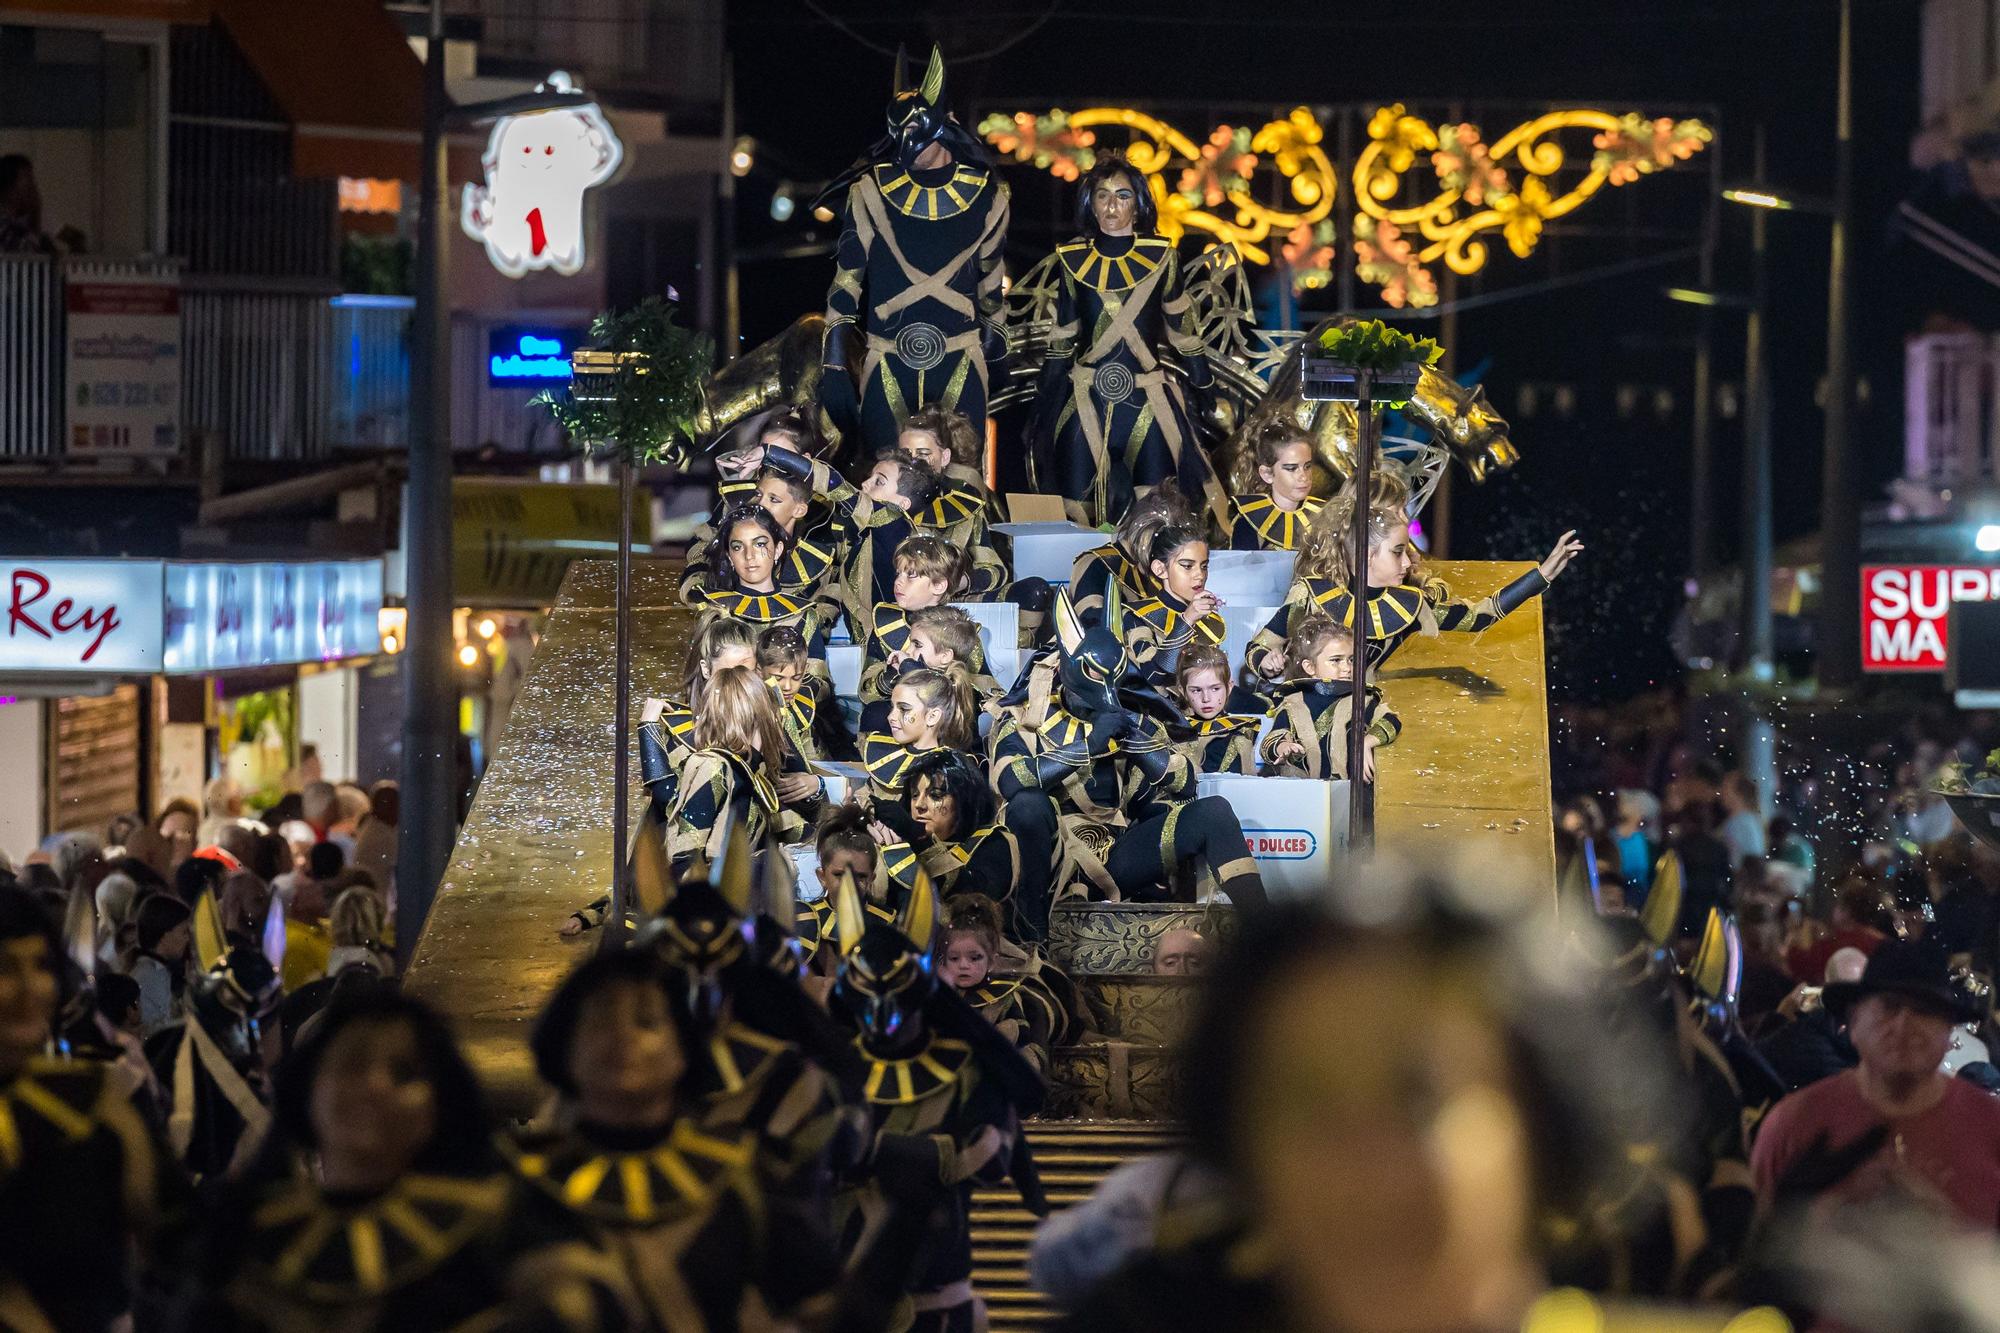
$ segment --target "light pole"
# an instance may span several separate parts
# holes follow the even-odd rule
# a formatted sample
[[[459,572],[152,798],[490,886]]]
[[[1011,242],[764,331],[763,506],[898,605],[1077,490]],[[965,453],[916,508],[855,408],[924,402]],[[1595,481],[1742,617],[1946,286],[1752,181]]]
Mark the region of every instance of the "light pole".
[[[1859,511],[1855,488],[1851,424],[1850,299],[1849,252],[1852,199],[1852,0],[1840,0],[1836,122],[1829,284],[1827,379],[1823,470],[1821,610],[1816,640],[1819,681],[1823,687],[1840,688],[1858,684],[1860,677]]]

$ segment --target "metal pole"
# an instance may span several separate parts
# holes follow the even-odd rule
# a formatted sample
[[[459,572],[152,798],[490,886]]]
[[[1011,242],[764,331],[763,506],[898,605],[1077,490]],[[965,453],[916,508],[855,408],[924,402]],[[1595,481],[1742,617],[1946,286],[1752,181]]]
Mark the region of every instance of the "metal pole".
[[[719,247],[723,309],[720,333],[721,361],[727,364],[741,353],[741,323],[739,273],[737,257],[737,181],[730,160],[735,148],[737,119],[734,107],[734,75],[733,52],[725,55],[723,70],[722,138],[724,155],[718,180],[720,188]]]
[[[613,763],[614,767],[614,840],[610,915],[601,945],[606,948],[622,947],[626,931],[630,889],[630,862],[628,840],[630,693],[630,589],[632,558],[632,508],[634,492],[634,469],[628,452],[620,447],[617,466],[620,512],[620,530],[616,583],[615,624],[615,663]]]
[[[1430,542],[1427,554],[1439,559],[1449,558],[1452,551],[1454,508],[1454,470],[1448,459],[1432,497],[1428,534]],[[1458,274],[1447,266],[1443,276],[1441,294],[1442,312],[1438,339],[1445,349],[1438,368],[1444,375],[1455,378],[1456,368],[1455,348],[1458,344]],[[1462,118],[1462,113],[1454,109],[1454,122]]]
[[[1351,853],[1369,855],[1373,845],[1373,788],[1364,775],[1367,730],[1366,693],[1369,654],[1368,576],[1369,528],[1371,512],[1372,473],[1377,434],[1372,397],[1372,374],[1365,370],[1356,371],[1357,457],[1352,482],[1355,500],[1350,535],[1350,593],[1353,609],[1354,660],[1348,745],[1348,776],[1350,787],[1348,846]]]
[[[1713,355],[1714,311],[1704,305],[1698,314],[1692,388],[1693,402],[1691,451],[1690,536],[1690,577],[1697,583],[1706,577],[1713,564],[1713,495],[1714,491],[1713,400]],[[1715,290],[1715,257],[1719,219],[1720,189],[1719,170],[1720,154],[1712,154],[1710,202],[1704,219],[1697,278],[1702,291]]]
[[[1816,645],[1819,682],[1824,687],[1839,688],[1858,684],[1860,676],[1859,613],[1859,510],[1855,489],[1851,418],[1853,392],[1850,353],[1850,232],[1852,201],[1852,0],[1840,0],[1839,55],[1835,148],[1835,178],[1829,271],[1827,387],[1821,528],[1822,573]]]
[[[448,864],[457,826],[456,725],[457,684],[453,650],[448,272],[450,217],[444,121],[450,107],[445,82],[445,45],[442,0],[431,0],[424,84],[422,168],[411,355],[411,439],[404,533],[407,621],[403,659],[405,712],[402,740],[401,797],[397,868],[397,939],[406,962],[413,954],[435,893]]]
[[[1763,812],[1770,814],[1777,782],[1775,731],[1766,711],[1764,693],[1774,678],[1772,609],[1770,591],[1773,561],[1772,387],[1770,378],[1767,243],[1768,209],[1752,209],[1752,302],[1746,328],[1746,431],[1743,468],[1741,639],[1738,664],[1743,706],[1743,734],[1739,763],[1757,792]],[[1761,185],[1765,178],[1765,128],[1760,122],[1754,137],[1755,179]]]

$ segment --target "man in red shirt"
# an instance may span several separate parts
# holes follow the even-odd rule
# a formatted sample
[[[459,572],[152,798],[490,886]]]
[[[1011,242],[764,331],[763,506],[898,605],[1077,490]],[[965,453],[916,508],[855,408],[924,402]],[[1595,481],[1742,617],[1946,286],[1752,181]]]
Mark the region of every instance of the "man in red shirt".
[[[1780,1101],[1768,1115],[1753,1145],[1751,1164],[1761,1209],[1810,1198],[1817,1207],[1894,1200],[1926,1206],[1968,1228],[1991,1234],[2000,1226],[2000,1099],[1941,1070],[1954,1025],[1979,1018],[1980,1002],[1951,983],[1943,948],[1924,942],[1887,941],[1872,954],[1860,982],[1827,985],[1823,1000],[1834,1017],[1844,1017],[1860,1062],[1857,1068],[1812,1083]]]

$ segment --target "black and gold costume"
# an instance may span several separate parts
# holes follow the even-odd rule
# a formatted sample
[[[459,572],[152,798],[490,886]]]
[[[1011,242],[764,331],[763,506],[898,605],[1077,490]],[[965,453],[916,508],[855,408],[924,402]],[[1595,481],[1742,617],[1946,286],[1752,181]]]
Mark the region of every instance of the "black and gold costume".
[[[1226,712],[1213,718],[1190,719],[1186,727],[1170,729],[1176,749],[1185,756],[1198,773],[1221,774],[1254,774],[1256,765],[1256,745],[1261,719]]]
[[[32,1060],[0,1088],[0,1328],[105,1331],[130,1310],[134,1291],[129,1261],[134,1239],[147,1235],[180,1192],[179,1177],[107,1065],[89,1061]]]
[[[969,589],[960,600],[975,601],[998,600],[1006,593],[1011,577],[1006,563],[992,546],[988,530],[990,499],[983,487],[961,483],[951,487],[925,507],[918,517],[924,528],[965,552],[970,573]]]
[[[341,1196],[322,1189],[302,1158],[288,1169],[232,1187],[229,1206],[208,1209],[196,1288],[182,1305],[180,1329],[240,1333],[343,1329],[418,1330],[525,1327],[585,1331],[629,1328],[635,1311],[625,1277],[577,1224],[501,1167],[480,1175],[407,1173],[380,1194]]]
[[[1318,779],[1345,779],[1348,775],[1350,728],[1353,716],[1351,682],[1294,682],[1281,691],[1272,712],[1272,725],[1258,749],[1270,774]],[[1400,733],[1400,718],[1384,704],[1380,689],[1368,687],[1364,724],[1380,745],[1392,744]],[[1304,749],[1304,755],[1281,761],[1276,758],[1279,748],[1288,741],[1297,741]]]
[[[709,864],[719,861],[730,821],[724,817],[734,807],[754,845],[760,845],[768,831],[781,827],[781,807],[765,767],[729,752],[713,749],[694,750],[682,765],[673,799],[666,811],[666,850],[678,873],[697,859]]]
[[[1060,268],[1053,329],[1038,395],[1033,465],[1037,490],[1063,496],[1072,520],[1090,527],[1119,521],[1136,492],[1172,479],[1188,497],[1208,496],[1219,523],[1225,516],[1221,493],[1197,439],[1182,379],[1198,390],[1208,384],[1206,357],[1193,329],[1174,244],[1158,236],[1076,238],[1057,247]]]
[[[657,716],[641,723],[638,730],[642,780],[655,810],[663,819],[676,798],[680,771],[694,751],[693,738],[696,717],[686,703],[668,699]]]
[[[1536,568],[1521,576],[1496,593],[1473,601],[1449,598],[1442,584],[1408,585],[1370,591],[1366,620],[1367,664],[1370,670],[1380,667],[1410,635],[1444,632],[1476,633],[1492,625],[1547,588],[1549,583]],[[1352,593],[1346,585],[1319,578],[1296,579],[1286,597],[1286,603],[1253,638],[1245,657],[1252,670],[1268,676],[1262,661],[1269,652],[1282,650],[1292,628],[1305,615],[1316,610],[1331,617],[1336,625],[1352,630],[1355,620]]]
[[[861,360],[857,375],[860,439],[869,450],[893,446],[904,419],[916,408],[934,403],[963,414],[984,434],[990,361],[998,362],[1009,192],[993,167],[970,157],[978,142],[948,144],[955,157],[942,166],[924,169],[904,161],[877,161],[854,178],[847,190],[836,257],[837,271],[827,296],[825,370],[822,381],[851,374],[844,341],[850,325],[862,336]],[[844,416],[843,405],[829,398],[828,410]],[[940,68],[932,107],[943,90]]]
[[[1073,564],[1068,595],[1079,619],[1086,627],[1100,623],[1104,617],[1108,593],[1115,586],[1127,606],[1148,600],[1160,592],[1158,581],[1115,540],[1082,553]]]
[[[893,506],[864,503],[856,508],[856,526],[838,579],[829,591],[828,600],[837,601],[846,614],[852,637],[857,641],[865,640],[874,606],[893,599],[895,576],[894,552],[906,538],[926,533],[909,512]]]
[[[968,892],[980,893],[1000,906],[1008,939],[1032,946],[1045,934],[1051,889],[1058,864],[1057,822],[1052,804],[1028,792],[1026,800],[1009,804],[1000,821],[952,840],[934,839],[914,828],[910,840],[887,844],[880,848],[879,864],[888,881],[890,906],[900,906],[914,889],[918,873],[926,875],[945,897]]]
[[[1233,503],[1233,519],[1230,536],[1230,549],[1242,551],[1297,551],[1303,539],[1307,524],[1324,506],[1324,500],[1308,496],[1297,510],[1283,510],[1268,494]]]
[[[824,604],[810,597],[797,597],[782,591],[763,593],[728,590],[705,589],[700,593],[701,624],[706,625],[711,619],[726,618],[741,621],[758,629],[779,626],[795,627],[807,643],[809,655],[816,673],[823,674],[827,635],[833,618]]]
[[[933,747],[929,750],[920,750],[897,741],[888,733],[867,733],[860,740],[862,761],[869,774],[868,791],[870,802],[878,806],[887,804],[904,805],[907,799],[906,783],[909,766],[920,756],[947,747]]]
[[[1228,630],[1219,611],[1196,620],[1187,614],[1187,604],[1162,588],[1155,597],[1131,604],[1126,616],[1126,648],[1133,667],[1150,682],[1163,690],[1173,684],[1182,650],[1189,644],[1198,641],[1220,648]]]

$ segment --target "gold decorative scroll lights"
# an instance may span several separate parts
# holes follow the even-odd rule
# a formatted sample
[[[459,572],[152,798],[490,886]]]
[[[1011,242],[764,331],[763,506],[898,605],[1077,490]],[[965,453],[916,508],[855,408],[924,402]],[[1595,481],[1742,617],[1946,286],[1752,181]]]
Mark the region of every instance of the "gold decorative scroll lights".
[[[1689,159],[1712,142],[1713,131],[1702,122],[1588,110],[1553,111],[1516,126],[1489,144],[1471,123],[1435,125],[1395,104],[1379,108],[1367,123],[1368,141],[1352,166],[1355,271],[1393,307],[1423,308],[1437,303],[1437,262],[1462,275],[1485,267],[1492,232],[1519,258],[1532,254],[1547,223],[1570,213],[1608,186],[1625,185]],[[1256,129],[1221,124],[1201,144],[1155,116],[1129,108],[1098,107],[1072,112],[995,114],[980,122],[979,132],[1002,153],[1072,181],[1096,162],[1099,128],[1115,125],[1132,133],[1124,151],[1156,200],[1161,235],[1177,240],[1188,230],[1206,232],[1257,264],[1269,264],[1276,247],[1302,289],[1330,282],[1339,173],[1323,149],[1324,128],[1303,106]],[[1589,166],[1579,177],[1557,180],[1582,144],[1565,145],[1564,131],[1591,132]]]

